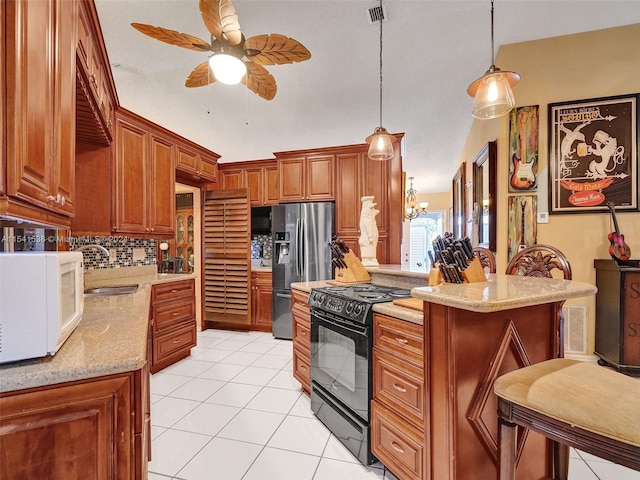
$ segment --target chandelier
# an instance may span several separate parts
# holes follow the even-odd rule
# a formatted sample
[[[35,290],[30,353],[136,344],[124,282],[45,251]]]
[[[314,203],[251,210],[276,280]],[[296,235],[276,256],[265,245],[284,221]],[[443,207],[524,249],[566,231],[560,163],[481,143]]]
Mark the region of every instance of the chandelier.
[[[410,183],[410,187],[407,191],[407,194],[405,202],[406,204],[406,213],[405,218],[411,221],[416,218],[422,213],[426,213],[428,205],[428,202],[417,202],[416,194],[418,193],[416,191],[413,187],[413,181],[414,177],[409,177]]]

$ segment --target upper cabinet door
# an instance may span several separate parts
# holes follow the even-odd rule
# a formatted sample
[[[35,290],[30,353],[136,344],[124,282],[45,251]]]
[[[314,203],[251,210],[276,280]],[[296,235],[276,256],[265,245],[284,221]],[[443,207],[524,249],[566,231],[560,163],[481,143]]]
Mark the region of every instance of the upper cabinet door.
[[[334,173],[335,159],[333,155],[316,157],[308,157],[306,160],[306,184],[306,200],[313,201],[330,201],[335,199],[335,188]]]
[[[75,143],[75,54],[76,32],[75,23],[77,4],[75,0],[37,1],[16,0],[2,4],[6,10],[5,58],[6,90],[12,94],[6,96],[6,194],[28,204],[29,213],[22,209],[18,215],[32,220],[67,226],[68,216],[73,214]],[[47,217],[51,212],[59,217]]]
[[[305,157],[298,158],[289,158],[278,161],[279,181],[279,202],[293,202],[305,200]]]
[[[149,202],[150,202],[148,227],[153,234],[165,234],[172,235],[174,231],[175,213],[175,171],[174,148],[171,141],[150,133],[150,148],[149,171]]]
[[[278,188],[279,182],[277,165],[275,164],[269,167],[265,167],[263,173],[263,200],[265,205],[278,205]]]
[[[149,208],[147,190],[149,147],[147,133],[143,128],[130,124],[118,119],[116,123],[116,148],[113,178],[115,186],[114,210],[115,214],[113,231],[124,233],[143,233],[147,231],[147,212]]]
[[[4,3],[6,10],[6,47],[7,91],[14,94],[7,96],[7,137],[7,194],[47,208],[51,201],[49,197],[55,169],[53,144],[54,64],[54,27],[55,3],[50,1],[37,1],[17,0]]]

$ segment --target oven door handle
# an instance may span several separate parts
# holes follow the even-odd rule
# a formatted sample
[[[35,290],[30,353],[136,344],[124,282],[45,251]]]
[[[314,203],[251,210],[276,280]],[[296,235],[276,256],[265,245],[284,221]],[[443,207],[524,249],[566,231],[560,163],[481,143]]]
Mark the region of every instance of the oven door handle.
[[[321,322],[329,324],[338,328],[343,329],[356,334],[361,335],[366,334],[368,327],[363,325],[362,328],[358,328],[358,326],[354,325],[350,325],[343,323],[334,321],[324,316],[320,316],[316,314],[316,318],[318,318]]]

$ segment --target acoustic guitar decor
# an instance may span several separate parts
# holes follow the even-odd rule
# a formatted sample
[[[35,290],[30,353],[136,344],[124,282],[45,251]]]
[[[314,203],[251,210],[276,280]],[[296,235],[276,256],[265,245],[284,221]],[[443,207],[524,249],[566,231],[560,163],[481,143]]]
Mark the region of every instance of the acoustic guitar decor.
[[[137,23],[130,24],[138,31],[155,39],[169,44],[204,53],[211,53],[210,57],[222,54],[227,54],[237,57],[245,64],[247,71],[242,78],[242,83],[259,96],[269,101],[275,97],[277,90],[275,78],[269,73],[263,65],[274,65],[289,64],[308,60],[311,56],[310,52],[298,41],[280,34],[266,34],[254,36],[246,39],[241,30],[232,0],[200,0],[199,7],[204,23],[211,36],[211,42],[166,28]],[[193,70],[185,82],[185,87],[198,87],[217,82],[207,60]]]
[[[608,234],[608,239],[610,243],[609,252],[613,259],[620,263],[626,262],[630,259],[631,255],[630,247],[625,243],[624,236],[620,233],[615,213],[615,204],[612,202],[608,202],[607,205],[610,211],[613,220],[615,231]]]

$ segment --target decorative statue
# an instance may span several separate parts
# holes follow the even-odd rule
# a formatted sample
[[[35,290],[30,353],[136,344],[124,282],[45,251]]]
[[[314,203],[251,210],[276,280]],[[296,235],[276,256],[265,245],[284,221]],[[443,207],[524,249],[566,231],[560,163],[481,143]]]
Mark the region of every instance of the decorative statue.
[[[379,236],[377,224],[375,218],[379,212],[375,207],[374,196],[361,196],[362,207],[359,226],[360,228],[360,234],[359,243],[361,252],[362,264],[365,266],[379,266],[376,256],[377,243]]]

